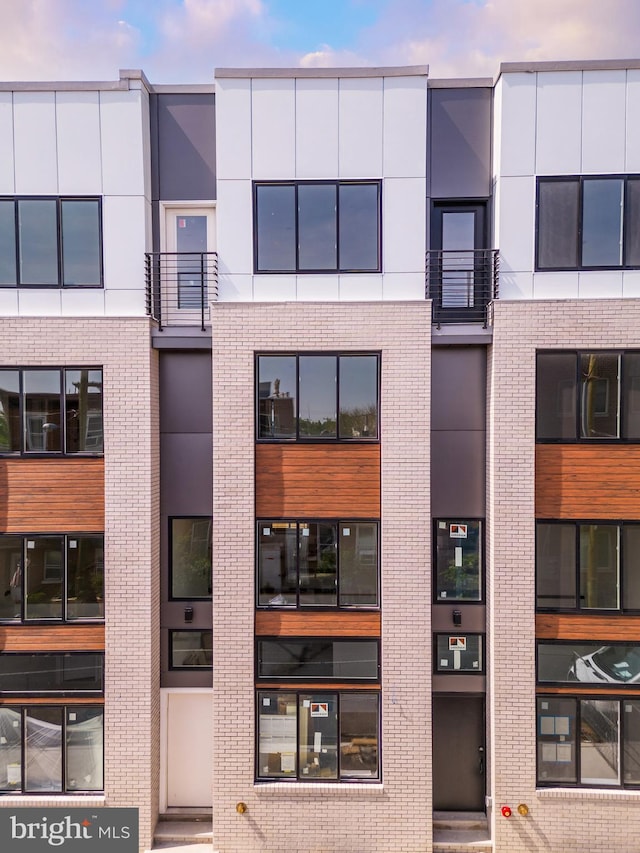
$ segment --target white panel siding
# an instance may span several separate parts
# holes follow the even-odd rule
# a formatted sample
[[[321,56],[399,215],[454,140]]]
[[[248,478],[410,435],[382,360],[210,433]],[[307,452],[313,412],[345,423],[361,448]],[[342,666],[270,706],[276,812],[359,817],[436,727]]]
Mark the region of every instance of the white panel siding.
[[[219,254],[219,273],[232,272],[236,274],[248,274],[253,272],[253,236],[252,187],[250,180],[217,180],[217,243]]]
[[[56,126],[57,136],[59,192],[64,195],[68,194],[89,195],[102,193],[102,185],[100,142],[100,122],[99,99],[97,92],[59,92],[56,96]]]
[[[382,223],[383,251],[383,272],[424,272],[425,265],[426,193],[426,179],[393,178],[383,181],[383,212]]]
[[[536,140],[536,170],[538,174],[575,174],[581,172],[581,114],[582,106],[581,89],[582,71],[570,72],[546,72],[537,74],[537,114],[538,118]]]
[[[383,173],[383,95],[382,78],[349,78],[340,80],[339,124],[340,128],[339,151],[339,177],[344,179],[355,178],[371,178],[380,177]]]
[[[578,294],[580,298],[618,298],[623,296],[623,274],[621,270],[610,270],[608,271],[584,271],[579,273],[579,277]]]
[[[506,176],[519,176],[535,174],[536,108],[536,75],[524,73],[502,75],[499,83],[501,102],[501,120],[496,117],[498,122],[494,136],[498,140],[499,150],[499,173]]]
[[[625,167],[625,124],[626,102],[625,94],[626,71],[583,71],[582,147],[582,173],[622,172]]]
[[[383,277],[383,289],[382,296],[383,300],[394,301],[424,301],[426,285],[424,272],[414,272],[410,273],[386,273]]]
[[[339,300],[339,276],[334,274],[329,274],[325,275],[298,275],[297,280],[297,301],[309,301],[326,302]]]
[[[291,79],[258,79],[252,81],[252,143],[253,177],[257,179],[272,179],[282,180],[295,177],[295,81]]]
[[[143,197],[111,196],[105,198],[103,204],[103,238],[104,280],[105,290],[138,290],[143,294],[145,289],[144,266],[145,240],[146,233],[145,218],[146,203]]]
[[[0,316],[5,316],[16,315],[19,313],[18,304],[18,292],[17,288],[0,288]]]
[[[296,275],[270,275],[266,276],[260,275],[253,278],[253,297],[255,301],[262,302],[292,301],[296,300]]]
[[[218,288],[218,301],[253,301],[253,275],[233,275],[225,273],[219,275]]]
[[[55,93],[51,92],[14,92],[15,189],[18,194],[56,195],[58,190],[56,143]]]
[[[63,316],[100,316],[104,315],[105,309],[105,291],[101,288],[98,289],[94,288],[74,288],[70,289],[63,289],[61,293],[61,303]]]
[[[380,301],[382,298],[383,282],[383,275],[362,274],[360,275],[350,274],[342,274],[339,278],[339,297],[340,301]]]
[[[542,272],[533,274],[533,299],[560,299],[577,298],[579,287],[579,272]]]
[[[146,310],[144,290],[112,290],[105,292],[104,296],[105,300],[105,314],[109,316],[141,316],[146,314]]]
[[[627,97],[626,114],[626,144],[625,171],[632,173],[640,173],[640,70],[628,70],[627,75],[627,88],[626,93]]]
[[[251,179],[251,81],[247,79],[234,79],[222,78],[216,82],[216,100],[215,104],[216,114],[216,158],[218,174],[230,179]]]
[[[20,315],[37,316],[48,317],[61,315],[61,290],[57,288],[43,289],[19,289],[18,296],[19,311]]]
[[[296,79],[296,103],[295,110],[296,132],[296,177],[300,179],[313,178],[335,178],[338,174],[338,79],[307,79]]]
[[[529,272],[518,273],[514,272],[501,270],[499,280],[499,296],[500,300],[529,299],[533,298],[533,274]]]
[[[427,121],[426,108],[427,102],[426,77],[391,77],[384,79],[384,103],[383,172],[386,177],[426,177],[426,137]]]
[[[101,137],[103,173],[103,192],[107,195],[145,195],[145,173],[141,99],[143,94],[139,90],[123,92],[100,92]]]
[[[0,92],[0,194],[13,194],[15,190],[14,165],[13,124],[13,96],[11,92]]]
[[[623,296],[629,298],[636,298],[640,297],[640,270],[628,270],[623,272]]]
[[[501,268],[504,272],[513,271],[532,271],[534,262],[535,178],[531,177],[502,177],[500,184],[500,230],[496,235],[496,245],[500,248]]]

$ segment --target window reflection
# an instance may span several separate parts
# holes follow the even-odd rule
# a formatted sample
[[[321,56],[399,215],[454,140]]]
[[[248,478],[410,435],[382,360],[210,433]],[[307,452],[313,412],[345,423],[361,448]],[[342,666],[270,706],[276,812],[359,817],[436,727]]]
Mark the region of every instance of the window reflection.
[[[465,519],[457,520],[437,520],[435,524],[436,534],[436,594],[438,600],[479,601],[481,596],[481,522]]]
[[[0,370],[0,452],[19,452],[21,448],[20,394],[20,373],[16,370]]]
[[[336,427],[337,361],[335,356],[299,356],[299,433],[301,437],[328,438],[336,438]]]
[[[23,374],[24,392],[24,410],[25,450],[35,452],[61,451],[61,429],[60,370],[24,370]]]
[[[297,414],[296,404],[297,398],[297,371],[296,358],[292,356],[261,356],[258,360],[258,415],[259,419],[258,434],[260,438],[296,438]]]
[[[171,518],[171,597],[186,599],[209,598],[212,592],[211,567],[211,518]]]

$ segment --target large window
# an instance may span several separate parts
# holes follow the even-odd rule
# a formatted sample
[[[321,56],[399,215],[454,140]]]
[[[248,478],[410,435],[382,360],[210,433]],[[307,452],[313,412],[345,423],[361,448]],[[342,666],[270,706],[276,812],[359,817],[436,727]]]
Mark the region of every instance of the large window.
[[[257,678],[264,680],[268,679],[285,680],[303,680],[378,681],[380,676],[379,667],[379,642],[375,640],[298,638],[275,639],[258,639],[257,644]]]
[[[59,535],[0,535],[0,620],[13,622],[37,620],[78,621],[104,618],[104,534],[82,534]]]
[[[104,714],[102,707],[78,705],[58,706],[0,706],[0,793],[68,793],[101,791],[104,786],[103,775]]]
[[[434,664],[434,671],[438,673],[457,674],[484,674],[483,648],[484,644],[484,635],[476,634],[436,634],[435,639]]]
[[[578,682],[602,686],[611,684],[635,687],[640,683],[640,644],[626,643],[613,643],[609,644],[568,641],[538,641],[537,646],[537,683],[563,683]]]
[[[0,198],[0,286],[71,287],[75,286],[98,287],[102,285],[102,244],[101,206],[99,198]]]
[[[381,185],[379,181],[363,182],[342,182],[258,183],[254,185],[254,199],[255,269],[256,273],[287,272],[321,273],[326,272],[376,272],[381,269],[380,234]]]
[[[211,528],[212,522],[211,517],[170,518],[171,562],[170,598],[175,599],[202,599],[211,598],[212,592]]]
[[[434,524],[435,597],[437,601],[480,601],[482,597],[482,521],[457,518],[459,519],[437,519]]]
[[[289,355],[258,355],[256,384],[257,396],[257,437],[261,439],[282,440],[313,440],[317,441],[344,440],[369,441],[378,439],[378,356],[370,354],[311,354]]]
[[[257,558],[258,562],[257,605],[265,607],[378,607],[379,566],[378,555],[378,524],[373,521],[284,521],[258,520],[257,525]]]
[[[539,785],[564,785],[634,787],[640,785],[640,700],[635,698],[624,699],[607,697],[539,696],[537,700],[537,780]]]
[[[257,695],[257,780],[342,781],[373,781],[380,778],[379,748],[379,697],[376,693],[317,691],[292,692],[282,691],[260,691]]]
[[[21,652],[1,652],[0,657],[0,695],[23,695],[27,694],[42,695],[58,694],[66,696],[90,693],[100,695],[104,690],[104,653],[72,652],[37,652],[33,653]]]
[[[30,369],[0,368],[0,454],[26,454],[75,453],[98,454],[103,453],[103,417],[102,370],[95,368],[36,368]]]
[[[640,441],[640,352],[601,351],[581,352],[564,351],[560,352],[538,352],[537,359],[536,434],[538,441],[580,441],[615,440]]]
[[[570,521],[556,522],[538,521],[536,527],[536,580],[537,608],[544,610],[605,610],[609,611],[640,610],[640,523],[605,522],[578,522]]]
[[[596,176],[584,177],[540,178],[538,182],[537,257],[537,269],[543,270],[619,268],[640,266],[640,176]]]
[[[212,651],[212,630],[187,629],[189,630],[169,630],[170,670],[193,670],[212,669],[213,660]]]

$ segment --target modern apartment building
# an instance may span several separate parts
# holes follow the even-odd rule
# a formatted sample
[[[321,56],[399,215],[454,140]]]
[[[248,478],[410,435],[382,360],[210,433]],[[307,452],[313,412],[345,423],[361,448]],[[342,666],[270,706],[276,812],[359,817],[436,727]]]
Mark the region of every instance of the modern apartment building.
[[[425,67],[358,69],[221,69],[210,86],[153,86],[140,71],[123,71],[116,83],[0,84],[0,808],[49,805],[140,808],[140,850],[150,848],[158,816],[213,813],[213,849],[222,853],[492,850],[496,853],[633,851],[640,828],[640,124],[640,61],[504,64],[495,79],[431,80]]]

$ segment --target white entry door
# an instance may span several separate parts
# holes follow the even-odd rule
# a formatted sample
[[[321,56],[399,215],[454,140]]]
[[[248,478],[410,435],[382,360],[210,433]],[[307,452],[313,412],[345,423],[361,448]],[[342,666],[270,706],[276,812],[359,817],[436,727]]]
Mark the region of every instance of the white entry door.
[[[210,809],[212,805],[212,693],[175,693],[169,692],[167,698],[167,807],[204,807]]]
[[[165,207],[164,252],[161,274],[162,284],[162,313],[165,321],[177,325],[192,325],[200,320],[204,310],[204,319],[209,320],[209,302],[214,296],[212,287],[215,280],[216,263],[213,254],[216,248],[215,208],[187,208]]]

